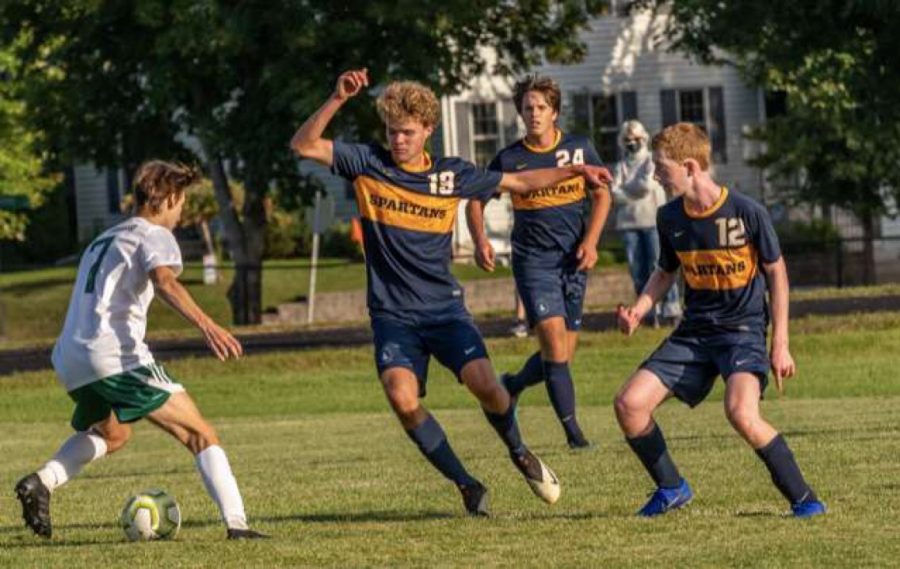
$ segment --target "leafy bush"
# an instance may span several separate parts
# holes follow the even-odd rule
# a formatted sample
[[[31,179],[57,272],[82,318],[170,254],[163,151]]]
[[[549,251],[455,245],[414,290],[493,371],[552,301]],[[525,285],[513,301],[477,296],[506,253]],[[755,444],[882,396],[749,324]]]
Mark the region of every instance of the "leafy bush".
[[[779,224],[776,228],[782,247],[787,252],[802,252],[825,251],[833,250],[838,244],[840,236],[838,229],[830,221],[819,219],[814,219],[810,221],[795,221]]]
[[[351,239],[350,234],[350,224],[346,223],[337,223],[328,229],[322,237],[320,252],[322,256],[344,258],[356,261],[362,261],[364,256],[360,246]]]

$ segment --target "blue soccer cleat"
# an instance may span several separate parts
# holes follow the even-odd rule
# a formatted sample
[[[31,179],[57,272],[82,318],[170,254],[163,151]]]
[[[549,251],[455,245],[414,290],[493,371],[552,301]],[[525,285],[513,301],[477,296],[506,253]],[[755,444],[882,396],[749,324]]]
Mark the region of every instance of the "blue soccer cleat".
[[[678,487],[674,488],[658,488],[651,496],[648,502],[638,511],[637,515],[644,517],[651,517],[663,514],[671,510],[680,508],[688,504],[693,498],[693,493],[686,480],[682,478]]]
[[[809,518],[825,514],[827,510],[824,503],[818,500],[811,500],[809,501],[804,501],[793,504],[791,508],[794,517],[799,518]]]

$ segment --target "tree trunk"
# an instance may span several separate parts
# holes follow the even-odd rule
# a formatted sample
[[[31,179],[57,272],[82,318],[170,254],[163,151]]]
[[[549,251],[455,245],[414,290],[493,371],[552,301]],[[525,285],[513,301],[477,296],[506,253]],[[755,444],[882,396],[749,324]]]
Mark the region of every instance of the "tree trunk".
[[[227,294],[232,310],[232,322],[237,325],[255,324],[261,321],[259,306],[259,293],[257,292],[257,309],[253,311],[253,290],[261,291],[260,287],[254,284],[261,281],[258,274],[254,275],[252,270],[248,272],[247,268],[254,266],[248,252],[245,223],[241,222],[234,207],[227,175],[221,158],[206,151],[210,173],[215,195],[228,244],[229,253],[235,265],[235,274]]]
[[[874,216],[871,211],[864,211],[860,216],[863,232],[863,284],[868,285],[874,284],[876,279],[875,270],[874,248],[875,226]]]

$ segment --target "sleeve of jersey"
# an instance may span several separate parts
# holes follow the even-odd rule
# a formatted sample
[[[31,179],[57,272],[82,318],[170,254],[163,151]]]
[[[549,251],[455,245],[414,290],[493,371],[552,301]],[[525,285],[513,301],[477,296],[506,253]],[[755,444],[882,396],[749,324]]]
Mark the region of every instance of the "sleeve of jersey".
[[[499,172],[502,178],[503,169],[502,167],[502,163],[499,153],[490,163],[488,166],[488,170],[494,172]],[[484,197],[478,199],[485,203],[488,201],[499,198],[500,196],[499,188],[493,188],[495,189]]]
[[[138,261],[146,274],[159,266],[168,266],[179,276],[182,271],[182,259],[180,249],[174,236],[170,231],[164,230],[151,231],[141,243],[137,251]]]
[[[668,237],[662,230],[663,225],[659,211],[657,214],[657,231],[660,244],[660,253],[658,263],[658,267],[664,271],[670,273],[676,272],[680,265],[680,261],[675,250],[672,245]]]
[[[336,175],[343,177],[351,181],[366,172],[373,154],[371,146],[366,144],[356,144],[335,140],[333,143],[333,151],[332,172]]]
[[[461,160],[458,172],[456,174],[456,193],[461,197],[475,199],[485,202],[491,199],[496,192],[504,173],[498,171],[479,168],[472,164]]]
[[[774,263],[782,256],[778,237],[771,220],[769,213],[761,207],[757,207],[753,214],[754,227],[751,227],[751,239],[758,251],[759,259],[764,263]]]

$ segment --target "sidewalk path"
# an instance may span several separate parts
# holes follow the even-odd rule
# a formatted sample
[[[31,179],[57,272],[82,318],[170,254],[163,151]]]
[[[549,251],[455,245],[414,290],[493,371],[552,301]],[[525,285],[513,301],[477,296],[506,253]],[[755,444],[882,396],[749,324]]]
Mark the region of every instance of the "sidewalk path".
[[[256,354],[264,352],[307,349],[329,347],[349,347],[370,344],[372,340],[371,332],[367,325],[350,327],[253,334],[239,337],[247,354]],[[900,311],[900,295],[885,296],[805,300],[792,302],[790,312],[792,319],[810,315],[833,315],[862,312]],[[0,350],[0,376],[19,371],[50,369],[50,346],[36,348]],[[163,362],[177,358],[208,354],[208,349],[200,338],[150,341],[150,347],[156,357]],[[485,338],[507,337],[512,323],[509,317],[475,319]],[[585,314],[582,329],[588,331],[601,331],[614,329],[616,325],[614,312],[594,312]]]

